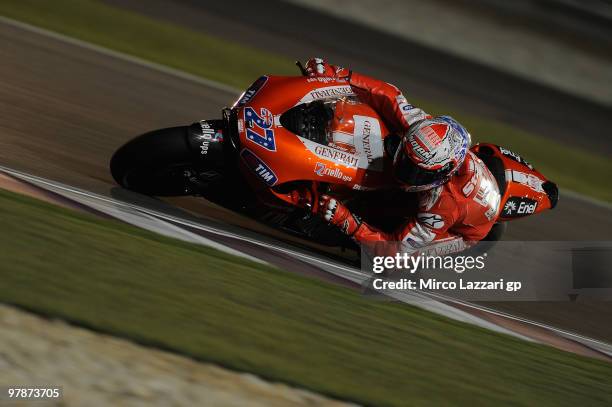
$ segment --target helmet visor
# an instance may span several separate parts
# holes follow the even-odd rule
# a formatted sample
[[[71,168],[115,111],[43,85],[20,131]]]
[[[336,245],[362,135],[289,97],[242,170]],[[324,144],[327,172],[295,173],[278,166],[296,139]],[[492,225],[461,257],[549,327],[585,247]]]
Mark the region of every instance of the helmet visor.
[[[429,186],[433,187],[440,184],[447,176],[445,169],[446,166],[438,170],[430,170],[424,169],[415,164],[404,152],[402,146],[398,150],[394,162],[395,176],[398,181],[411,187],[425,187]]]

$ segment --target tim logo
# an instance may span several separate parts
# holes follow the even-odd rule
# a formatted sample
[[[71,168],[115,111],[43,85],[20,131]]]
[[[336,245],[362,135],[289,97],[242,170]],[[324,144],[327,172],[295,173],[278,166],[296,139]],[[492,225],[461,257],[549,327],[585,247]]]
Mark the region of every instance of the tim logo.
[[[273,124],[273,115],[267,108],[260,108],[260,115],[252,107],[246,107],[244,110],[244,118],[246,130],[246,135],[248,140],[270,151],[276,151],[274,132],[271,128]]]
[[[264,182],[268,185],[271,186],[275,185],[278,179],[275,173],[258,157],[248,149],[243,149],[241,153],[242,158],[250,169]]]
[[[251,101],[258,91],[267,83],[268,77],[266,76],[262,76],[257,79],[241,97],[235,106],[243,106]]]

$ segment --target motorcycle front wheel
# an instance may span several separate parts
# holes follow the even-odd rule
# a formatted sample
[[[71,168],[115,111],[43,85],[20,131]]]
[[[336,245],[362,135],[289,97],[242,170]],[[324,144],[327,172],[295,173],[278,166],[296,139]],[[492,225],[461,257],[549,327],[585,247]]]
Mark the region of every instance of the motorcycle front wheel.
[[[190,126],[178,126],[151,131],[133,139],[118,149],[111,158],[110,165],[111,174],[116,182],[124,188],[147,195],[164,196],[173,196],[192,195],[204,184],[220,178],[224,160],[224,151],[222,143],[210,138],[202,139],[202,129],[200,123],[195,123]],[[207,143],[205,151],[200,148],[201,143]]]

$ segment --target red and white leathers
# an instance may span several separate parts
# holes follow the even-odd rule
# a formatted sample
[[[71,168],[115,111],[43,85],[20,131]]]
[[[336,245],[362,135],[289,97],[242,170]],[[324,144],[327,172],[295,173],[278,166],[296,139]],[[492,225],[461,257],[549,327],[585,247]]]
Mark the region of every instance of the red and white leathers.
[[[463,164],[447,183],[426,191],[416,193],[419,208],[416,213],[407,214],[406,221],[391,232],[383,232],[353,216],[343,204],[328,196],[320,197],[320,212],[325,219],[336,225],[360,243],[385,241],[390,242],[404,242],[403,249],[408,252],[418,250],[423,252],[425,247],[444,242],[445,244],[436,246],[443,252],[448,253],[462,250],[474,242],[482,240],[488,233],[493,225],[498,209],[500,197],[496,182],[492,175],[481,160],[469,151]]]
[[[443,247],[442,251],[451,252],[463,250],[469,243],[482,240],[489,232],[497,215],[500,198],[498,186],[492,174],[480,159],[468,151],[464,161],[448,182],[428,190],[416,193],[418,204],[417,213],[407,214],[406,221],[391,232],[384,232],[356,218],[343,204],[328,196],[322,196],[319,201],[319,214],[360,243],[385,241],[390,242],[403,242],[404,251],[426,251],[427,246]],[[401,135],[407,133],[411,125],[432,117],[421,109],[412,106],[395,86],[376,79],[327,64],[320,60],[310,60],[307,65],[307,72],[313,76],[332,76],[345,77],[361,100],[373,107],[383,118],[391,130]]]
[[[409,104],[401,92],[393,85],[358,73],[352,72],[349,77],[349,82],[353,90],[361,100],[374,108],[382,117],[392,132],[399,134],[405,133],[411,125],[427,118],[431,118],[431,116],[419,108]]]
[[[328,64],[320,58],[313,58],[307,62],[306,70],[310,76],[333,76],[341,78],[346,78],[349,82],[353,90],[363,102],[373,107],[383,118],[392,131],[400,134],[406,132],[412,124],[427,118],[432,118],[421,109],[413,106],[409,104],[398,88],[393,85],[349,70],[345,68],[338,67]]]

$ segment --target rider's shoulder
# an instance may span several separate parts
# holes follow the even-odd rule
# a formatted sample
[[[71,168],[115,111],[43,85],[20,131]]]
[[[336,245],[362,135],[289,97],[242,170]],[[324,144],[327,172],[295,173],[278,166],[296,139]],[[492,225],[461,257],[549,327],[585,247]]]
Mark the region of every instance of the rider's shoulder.
[[[439,203],[441,198],[443,194],[442,193],[444,189],[444,184],[439,186],[435,187],[425,191],[418,192],[417,194],[419,206],[420,210],[430,210]]]
[[[426,191],[422,191],[417,194],[418,198],[418,205],[420,210],[430,211],[431,210],[443,212],[448,211],[455,211],[458,207],[462,205],[463,197],[461,193],[461,189],[456,187],[452,181],[446,183]]]

